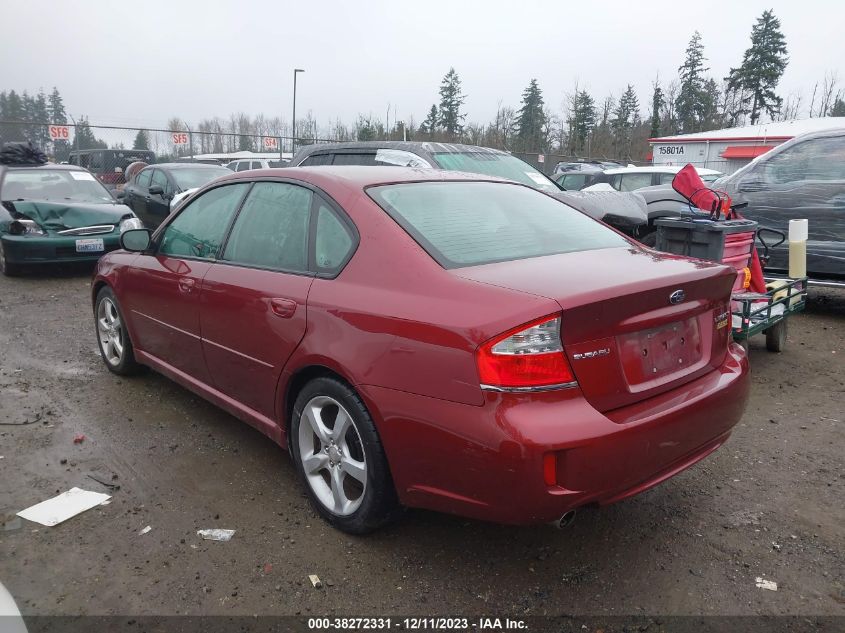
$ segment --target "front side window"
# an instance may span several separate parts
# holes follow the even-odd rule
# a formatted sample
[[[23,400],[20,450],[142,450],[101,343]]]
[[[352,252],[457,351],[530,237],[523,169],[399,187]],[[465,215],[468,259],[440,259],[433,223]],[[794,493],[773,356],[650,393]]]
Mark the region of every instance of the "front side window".
[[[230,170],[224,167],[210,167],[206,168],[195,168],[175,169],[170,173],[177,185],[183,191],[188,189],[201,187],[214,179],[231,173]]]
[[[306,188],[286,183],[260,182],[255,184],[248,196],[234,224],[222,258],[230,262],[287,271],[308,272],[308,237],[312,192]]]
[[[445,269],[578,251],[629,246],[629,242],[607,227],[556,199],[524,186],[505,183],[452,181],[442,182],[405,183],[368,188],[367,193]]]
[[[158,253],[179,257],[186,257],[212,259],[216,257],[226,231],[233,216],[249,186],[249,183],[240,183],[215,188],[192,200],[166,228],[162,236]]]
[[[326,205],[320,202],[318,209],[315,246],[315,256],[317,268],[323,271],[328,272],[336,270],[344,263],[353,247],[353,238],[346,226]]]
[[[845,180],[845,136],[805,140],[773,156],[754,170],[760,169],[763,181],[770,184],[784,184],[805,181]]]
[[[166,175],[162,170],[156,169],[153,173],[151,181],[151,186],[160,186],[164,194],[169,193],[171,188]]]
[[[237,165],[237,172],[249,170],[250,168],[250,162],[248,161],[239,161]]]

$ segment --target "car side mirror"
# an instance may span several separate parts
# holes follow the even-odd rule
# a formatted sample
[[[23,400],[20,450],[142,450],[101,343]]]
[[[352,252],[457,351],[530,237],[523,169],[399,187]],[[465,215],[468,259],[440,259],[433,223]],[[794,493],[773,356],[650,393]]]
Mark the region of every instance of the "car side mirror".
[[[159,195],[163,194],[163,188],[160,186],[156,185],[149,187],[149,194],[154,195]]]
[[[122,233],[120,237],[120,244],[123,249],[132,252],[141,252],[145,251],[150,247],[151,241],[151,230],[144,228],[139,229],[129,229]]]

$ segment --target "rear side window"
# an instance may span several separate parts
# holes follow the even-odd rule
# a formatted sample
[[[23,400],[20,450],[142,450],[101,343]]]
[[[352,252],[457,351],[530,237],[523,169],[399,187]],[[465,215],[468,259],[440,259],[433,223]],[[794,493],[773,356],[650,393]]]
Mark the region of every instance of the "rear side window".
[[[235,170],[239,172],[241,171],[245,171],[250,169],[250,162],[248,161],[239,161],[237,165],[237,170]]]
[[[239,183],[215,188],[192,200],[167,227],[163,234],[158,253],[176,256],[211,259],[216,257],[224,235],[234,214],[248,187],[249,183]]]
[[[651,186],[652,182],[652,173],[630,173],[628,174],[623,174],[621,178],[621,191],[633,191],[644,187]]]
[[[626,240],[608,228],[556,199],[524,186],[501,183],[456,181],[442,182],[406,183],[369,188],[367,193],[443,267],[453,268],[587,250],[629,246]]]
[[[376,162],[376,153],[347,153],[345,154],[335,154],[333,164],[334,165],[374,166],[381,163]]]
[[[312,192],[304,187],[285,183],[260,182],[255,184],[248,196],[235,222],[224,252],[223,259],[237,263],[285,271],[308,272],[308,237]]]
[[[332,154],[317,154],[309,156],[300,163],[300,166],[319,166],[330,165],[332,162]]]
[[[353,238],[346,226],[326,205],[321,202],[318,207],[315,247],[315,256],[317,268],[322,272],[331,272],[337,270],[344,263],[353,247]]]

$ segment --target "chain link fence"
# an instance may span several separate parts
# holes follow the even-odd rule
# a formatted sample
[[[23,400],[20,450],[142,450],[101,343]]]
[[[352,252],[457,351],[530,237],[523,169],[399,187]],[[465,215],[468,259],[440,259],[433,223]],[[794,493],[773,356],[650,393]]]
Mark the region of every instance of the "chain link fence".
[[[243,134],[224,131],[197,131],[186,128],[175,130],[151,127],[131,127],[104,125],[93,125],[85,121],[62,123],[10,121],[0,120],[0,144],[15,141],[30,141],[44,152],[52,162],[76,164],[89,169],[108,185],[121,185],[124,181],[122,175],[127,166],[133,162],[159,163],[177,161],[214,163],[224,165],[236,160],[250,159],[271,161],[281,165],[291,158],[295,150],[305,145],[330,141],[322,138],[293,137],[274,134]]]

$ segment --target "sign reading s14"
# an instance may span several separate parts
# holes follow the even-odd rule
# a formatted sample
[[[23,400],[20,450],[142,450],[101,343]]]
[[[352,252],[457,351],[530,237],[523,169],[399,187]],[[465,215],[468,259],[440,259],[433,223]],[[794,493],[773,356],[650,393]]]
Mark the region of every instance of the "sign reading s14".
[[[263,147],[266,149],[278,149],[278,139],[275,137],[263,137]]]
[[[69,126],[63,125],[50,125],[48,128],[49,134],[52,141],[69,140],[70,138],[70,130]]]
[[[171,132],[172,143],[175,145],[187,145],[189,142],[189,136],[187,132]]]

